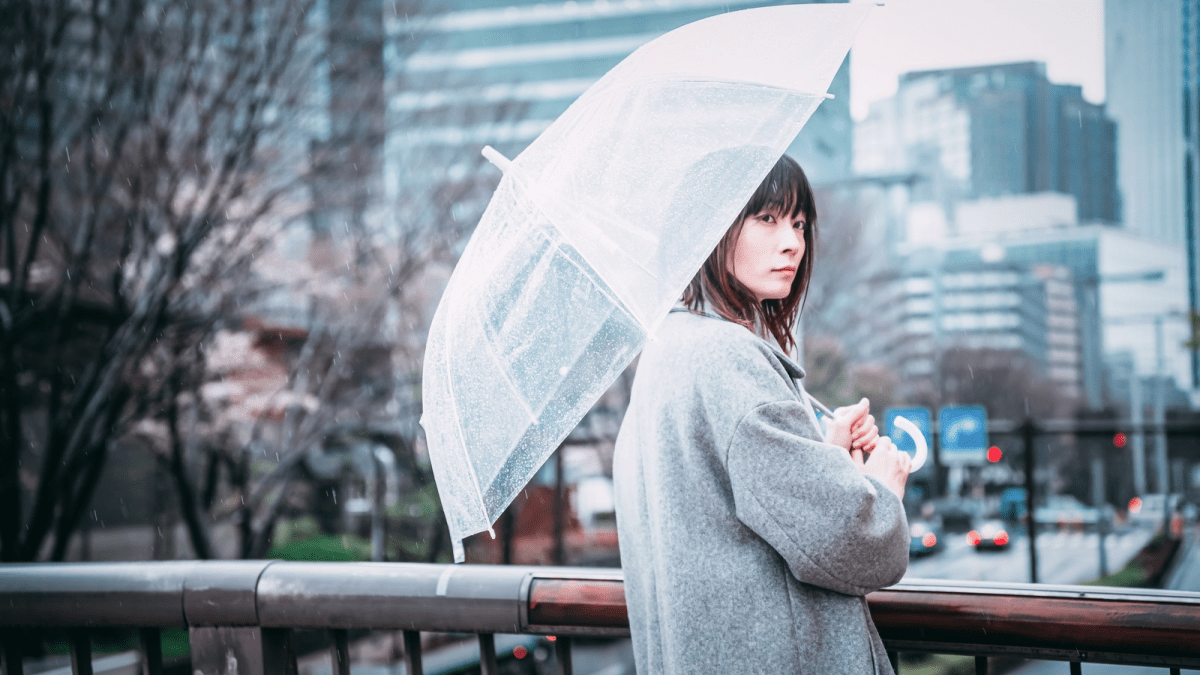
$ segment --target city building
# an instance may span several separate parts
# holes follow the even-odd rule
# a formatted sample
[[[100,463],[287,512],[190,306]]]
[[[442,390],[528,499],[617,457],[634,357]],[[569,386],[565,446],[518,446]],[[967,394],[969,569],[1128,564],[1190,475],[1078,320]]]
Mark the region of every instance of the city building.
[[[1106,95],[1108,112],[1119,125],[1118,147],[1120,188],[1124,203],[1124,224],[1130,230],[1167,244],[1186,247],[1189,254],[1189,307],[1200,310],[1200,272],[1196,207],[1200,193],[1200,177],[1195,169],[1200,156],[1200,11],[1193,0],[1164,0],[1149,3],[1136,0],[1105,0]],[[1200,387],[1200,359],[1193,351],[1189,387]]]
[[[1123,223],[1127,229],[1165,243],[1180,245],[1185,244],[1184,103],[1182,19],[1190,0],[1165,0],[1149,3],[1133,0],[1105,0],[1106,108],[1120,129],[1117,145],[1119,183],[1124,205]]]
[[[1179,388],[1189,387],[1189,327],[1185,306],[1187,278],[1186,256],[1182,250],[1115,227],[1064,222],[1047,227],[1038,218],[1063,207],[1033,208],[1029,219],[1015,215],[1010,204],[1000,203],[1000,211],[1010,214],[1010,227],[1003,231],[977,231],[967,235],[900,245],[898,252],[899,264],[878,295],[881,308],[872,350],[864,356],[892,364],[913,380],[934,375],[935,355],[952,346],[1017,350],[1029,356],[1066,392],[1078,392],[1081,405],[1094,410],[1127,398],[1125,393],[1109,391],[1105,385],[1118,361],[1144,378],[1156,376],[1174,381]],[[996,203],[959,203],[958,214],[970,214],[978,224],[997,220],[986,212]],[[1022,221],[1040,225],[1036,229],[1020,227]]]
[[[873,104],[867,118],[856,125],[853,144],[855,172],[872,175],[918,173],[925,179],[916,186],[916,196],[949,204],[959,200],[1020,194],[1055,192],[1074,196],[1079,222],[1120,222],[1120,203],[1116,186],[1116,127],[1102,107],[1083,100],[1080,86],[1050,83],[1041,62],[1017,63],[909,73],[901,77],[896,96]]]
[[[940,356],[951,349],[982,350],[1020,354],[1056,384],[1061,395],[1077,400],[1082,396],[1083,382],[1079,317],[1070,271],[1061,265],[1029,265],[1003,260],[992,263],[970,262],[953,255],[941,257],[925,251],[908,258],[902,270],[886,283],[881,299],[891,309],[885,313],[890,330],[878,334],[870,358],[893,365],[907,389],[913,390],[925,382],[933,386],[941,379],[937,370]]]
[[[419,44],[413,53],[385,58],[388,73],[390,128],[385,162],[391,162],[386,179],[398,186],[407,178],[403,158],[415,148],[442,148],[445,157],[464,163],[474,160],[488,143],[505,155],[513,158],[595,81],[641,45],[670,30],[718,13],[787,3],[778,0],[570,0],[554,2],[522,0],[500,3],[487,0],[450,0],[443,11],[425,20],[393,16],[384,8],[389,45],[398,45],[414,34]],[[850,176],[852,127],[849,111],[849,65],[845,62],[829,88],[834,98],[821,104],[788,152],[802,164],[814,184],[838,181]]]

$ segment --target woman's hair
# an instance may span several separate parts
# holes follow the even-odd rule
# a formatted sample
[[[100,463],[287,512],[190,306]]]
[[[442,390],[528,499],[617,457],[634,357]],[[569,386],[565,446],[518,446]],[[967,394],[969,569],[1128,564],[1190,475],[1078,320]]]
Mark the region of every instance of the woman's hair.
[[[772,336],[786,352],[796,348],[791,329],[803,305],[812,271],[816,244],[817,214],[813,192],[802,169],[793,159],[785,155],[779,159],[685,290],[681,300],[693,312],[702,312],[708,303],[718,315],[765,337]],[[736,244],[745,220],[764,211],[771,211],[789,215],[794,219],[804,214],[806,224],[803,231],[805,251],[788,295],[784,298],[759,301],[730,271]]]

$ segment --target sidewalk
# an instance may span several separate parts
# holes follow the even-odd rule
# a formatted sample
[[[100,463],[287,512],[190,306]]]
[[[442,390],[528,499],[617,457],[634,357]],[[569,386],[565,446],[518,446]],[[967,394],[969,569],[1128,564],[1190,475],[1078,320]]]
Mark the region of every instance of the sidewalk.
[[[1184,540],[1170,571],[1166,578],[1165,588],[1176,590],[1200,592],[1200,525],[1193,525],[1185,530]]]

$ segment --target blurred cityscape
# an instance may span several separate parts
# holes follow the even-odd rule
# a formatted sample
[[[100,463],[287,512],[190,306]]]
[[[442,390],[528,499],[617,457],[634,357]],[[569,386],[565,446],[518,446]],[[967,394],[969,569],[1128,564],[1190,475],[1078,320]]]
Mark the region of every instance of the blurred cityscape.
[[[98,15],[77,1],[24,0],[0,7],[0,42],[13,51],[0,74],[0,556],[11,561],[262,558],[447,562],[452,552],[419,425],[424,337],[445,283],[501,175],[479,155],[486,144],[513,158],[591,84],[636,48],[670,29],[721,12],[780,3],[751,0],[343,0],[113,1]],[[1045,62],[1021,60],[905,73],[892,97],[873,102],[862,120],[851,118],[850,56],[791,150],[818,191],[820,231],[816,270],[799,330],[808,391],[832,408],[867,396],[882,427],[888,409],[926,410],[931,460],[911,478],[906,504],[913,527],[912,577],[1028,582],[1030,532],[1039,532],[1040,582],[1080,583],[1127,570],[1115,583],[1200,588],[1200,559],[1192,532],[1200,499],[1200,234],[1195,208],[1200,194],[1200,11],[1191,0],[1096,0],[1104,15],[1105,101],[1088,101],[1080,84],[1051,81]],[[613,449],[637,363],[609,390],[497,523],[497,535],[467,539],[469,563],[620,565],[611,486]],[[990,433],[970,453],[949,453],[942,411],[982,407]],[[1129,573],[1127,563],[1149,560],[1157,532],[1185,543],[1153,580]],[[628,662],[626,651],[601,643],[585,673]]]

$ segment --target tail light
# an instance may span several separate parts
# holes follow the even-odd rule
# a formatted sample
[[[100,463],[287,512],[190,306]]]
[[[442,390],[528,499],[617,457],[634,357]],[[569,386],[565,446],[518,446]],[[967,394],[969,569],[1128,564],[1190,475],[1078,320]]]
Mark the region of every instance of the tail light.
[[[972,530],[966,535],[966,539],[969,545],[975,546],[979,544],[981,540],[981,535],[976,531]]]

